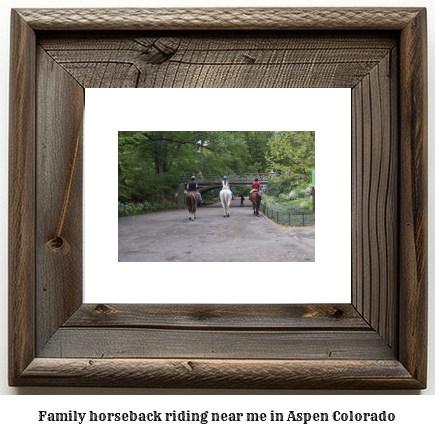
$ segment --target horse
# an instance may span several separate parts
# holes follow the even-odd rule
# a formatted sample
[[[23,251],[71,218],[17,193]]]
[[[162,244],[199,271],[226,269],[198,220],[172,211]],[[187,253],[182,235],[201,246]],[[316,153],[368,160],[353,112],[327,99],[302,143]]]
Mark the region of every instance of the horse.
[[[188,191],[186,195],[186,204],[188,208],[189,214],[189,220],[190,220],[194,221],[196,217],[196,212],[199,200],[199,197],[196,191]]]
[[[232,194],[230,190],[228,189],[222,189],[219,194],[220,199],[223,207],[224,209],[224,217],[230,217],[230,213],[229,211]]]
[[[253,207],[254,215],[259,216],[259,212],[262,195],[261,194],[259,191],[255,191],[251,193],[250,192],[249,198],[253,205]]]

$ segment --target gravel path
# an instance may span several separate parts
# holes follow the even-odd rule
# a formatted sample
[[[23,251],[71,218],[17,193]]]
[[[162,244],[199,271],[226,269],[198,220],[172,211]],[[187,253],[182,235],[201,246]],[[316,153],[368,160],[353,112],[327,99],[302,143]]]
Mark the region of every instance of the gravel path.
[[[240,199],[235,199],[231,204],[231,218],[224,218],[221,204],[202,206],[197,210],[197,219],[193,222],[188,220],[188,210],[176,210],[118,219],[118,261],[123,262],[311,262],[315,260],[315,227],[291,228],[278,225],[263,216],[255,218],[249,200],[245,200],[245,207],[240,207]]]

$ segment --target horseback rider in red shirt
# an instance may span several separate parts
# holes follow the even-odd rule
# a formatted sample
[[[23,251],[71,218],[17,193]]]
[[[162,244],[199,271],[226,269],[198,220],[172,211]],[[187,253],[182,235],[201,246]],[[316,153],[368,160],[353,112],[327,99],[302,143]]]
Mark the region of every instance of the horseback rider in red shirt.
[[[259,191],[260,187],[260,182],[259,184],[258,178],[255,178],[255,180],[252,185],[252,188],[250,192],[251,194],[254,191]]]

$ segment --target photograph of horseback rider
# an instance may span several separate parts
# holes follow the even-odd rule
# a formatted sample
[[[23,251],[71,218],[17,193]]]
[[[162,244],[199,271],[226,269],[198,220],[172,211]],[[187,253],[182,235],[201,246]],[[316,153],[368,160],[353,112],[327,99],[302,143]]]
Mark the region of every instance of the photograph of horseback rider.
[[[194,191],[198,194],[201,205],[202,203],[202,198],[201,194],[198,189],[197,184],[195,177],[195,176],[192,175],[190,180],[188,184],[187,185],[187,191]]]

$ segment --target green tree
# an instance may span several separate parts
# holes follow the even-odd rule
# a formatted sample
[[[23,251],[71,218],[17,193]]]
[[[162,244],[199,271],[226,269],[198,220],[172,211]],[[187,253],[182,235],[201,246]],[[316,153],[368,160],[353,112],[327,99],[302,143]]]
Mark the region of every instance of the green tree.
[[[305,177],[314,166],[314,133],[308,132],[231,131],[118,131],[118,193],[120,202],[158,202],[172,197],[180,181],[180,176],[183,172],[188,177],[195,175],[200,171],[205,179],[250,172],[266,172],[272,167],[277,171],[291,170],[292,176]]]
[[[261,173],[267,171],[267,164],[265,158],[264,158],[269,149],[269,145],[268,143],[274,132],[270,131],[247,131],[243,132],[248,150],[249,154],[248,158],[249,166],[249,172],[257,172]]]
[[[315,135],[314,131],[280,131],[273,134],[268,143],[269,147],[266,157],[267,165],[269,170],[274,169],[274,171],[283,175],[289,170],[290,175],[287,183],[292,187],[296,186],[301,187],[310,185],[311,179],[311,170],[315,168]]]
[[[205,178],[245,172],[247,167],[249,154],[243,134],[239,132],[213,131],[206,132],[194,131],[177,132],[171,131],[144,131],[130,132],[120,131],[118,135],[118,170],[119,200],[123,202],[127,201],[158,200],[171,194],[179,181],[179,177],[182,172],[188,176],[199,173],[200,169]]]

